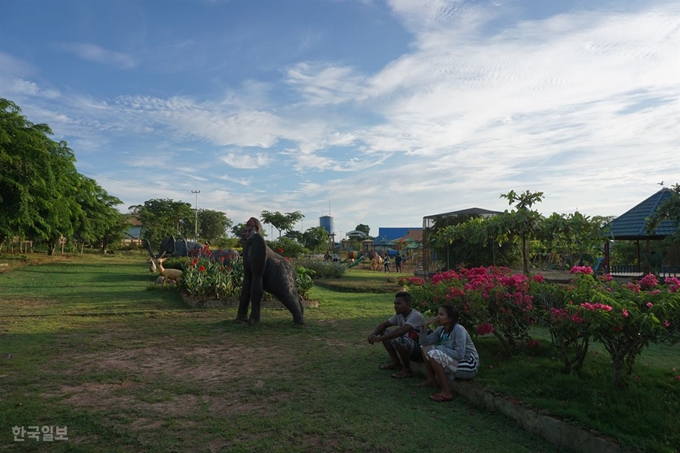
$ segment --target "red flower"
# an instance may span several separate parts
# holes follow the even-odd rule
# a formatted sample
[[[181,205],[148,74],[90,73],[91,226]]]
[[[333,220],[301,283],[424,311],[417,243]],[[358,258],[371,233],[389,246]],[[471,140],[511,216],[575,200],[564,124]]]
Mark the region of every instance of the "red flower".
[[[278,253],[280,254],[284,252],[283,248],[279,247],[277,250]]]
[[[204,271],[205,273],[206,268],[204,266],[200,266],[199,268],[199,272],[203,273]]]

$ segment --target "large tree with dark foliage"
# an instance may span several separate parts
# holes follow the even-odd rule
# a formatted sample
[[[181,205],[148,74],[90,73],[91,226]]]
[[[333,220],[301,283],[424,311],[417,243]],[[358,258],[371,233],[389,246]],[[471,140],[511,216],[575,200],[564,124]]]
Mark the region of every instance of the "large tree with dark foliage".
[[[103,238],[102,233],[106,228],[99,223],[85,220],[95,218],[112,225],[120,225],[119,218],[121,214],[112,206],[121,200],[110,196],[93,181],[79,174],[75,167],[75,155],[65,141],[54,141],[49,136],[53,133],[47,124],[33,124],[21,115],[21,109],[11,101],[0,98],[0,244],[9,238],[17,236],[42,241],[47,245],[48,254],[52,254],[61,237],[71,238],[77,233],[81,240],[97,241]]]

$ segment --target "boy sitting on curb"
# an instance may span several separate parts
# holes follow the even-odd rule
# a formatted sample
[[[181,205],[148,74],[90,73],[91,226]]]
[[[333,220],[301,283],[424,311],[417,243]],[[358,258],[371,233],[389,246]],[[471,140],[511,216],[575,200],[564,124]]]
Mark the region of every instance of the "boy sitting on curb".
[[[392,361],[388,364],[380,366],[380,369],[389,370],[397,370],[391,377],[398,378],[407,378],[413,376],[410,363],[414,361],[422,361],[419,343],[419,338],[425,327],[425,319],[419,311],[411,308],[411,295],[407,292],[402,291],[395,294],[394,302],[395,315],[376,327],[373,332],[367,339],[370,344],[381,342],[389,354]],[[398,326],[393,331],[387,328],[392,326]]]

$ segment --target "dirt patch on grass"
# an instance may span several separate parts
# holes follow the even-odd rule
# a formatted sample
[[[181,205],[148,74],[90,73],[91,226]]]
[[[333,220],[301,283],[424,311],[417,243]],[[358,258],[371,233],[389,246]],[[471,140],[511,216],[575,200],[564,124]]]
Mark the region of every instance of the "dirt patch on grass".
[[[136,417],[129,427],[135,432],[152,431],[162,426],[166,419],[184,419],[209,415],[213,417],[235,416],[240,414],[263,415],[272,407],[292,398],[292,393],[268,388],[266,383],[269,378],[289,376],[293,366],[289,351],[275,346],[262,347],[219,344],[209,347],[154,347],[72,355],[68,357],[69,363],[78,364],[66,369],[66,375],[75,378],[89,374],[95,375],[115,382],[88,382],[76,385],[65,385],[54,394],[45,396],[60,397],[63,404],[95,411],[122,413]],[[126,376],[122,381],[116,382],[114,376]]]

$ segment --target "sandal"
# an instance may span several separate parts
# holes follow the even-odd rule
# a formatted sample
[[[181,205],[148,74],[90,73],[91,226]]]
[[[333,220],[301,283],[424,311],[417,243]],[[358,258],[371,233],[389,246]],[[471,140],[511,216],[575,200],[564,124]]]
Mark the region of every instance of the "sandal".
[[[447,397],[446,397],[440,394],[432,394],[434,395],[430,395],[430,399],[436,402],[447,402],[455,400],[453,396]]]

